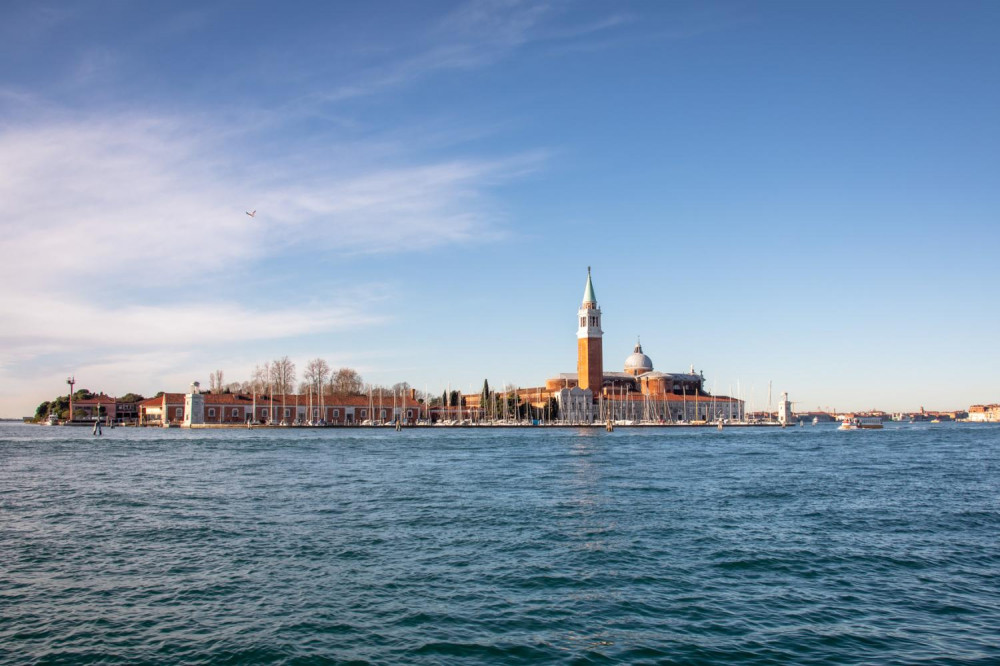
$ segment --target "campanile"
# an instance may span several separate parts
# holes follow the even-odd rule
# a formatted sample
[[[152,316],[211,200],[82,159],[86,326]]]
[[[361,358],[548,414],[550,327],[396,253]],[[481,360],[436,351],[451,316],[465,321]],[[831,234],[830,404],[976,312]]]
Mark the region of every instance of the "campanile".
[[[581,389],[590,389],[595,400],[600,395],[603,379],[603,366],[601,316],[601,311],[598,307],[588,265],[588,275],[582,304],[578,313],[578,364],[577,368],[579,385]]]

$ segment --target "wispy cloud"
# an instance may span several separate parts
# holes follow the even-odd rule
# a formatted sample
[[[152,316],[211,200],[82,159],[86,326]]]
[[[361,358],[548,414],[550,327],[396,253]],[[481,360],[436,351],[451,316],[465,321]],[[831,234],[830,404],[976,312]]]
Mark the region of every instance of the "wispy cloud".
[[[119,306],[103,304],[103,298],[88,302],[86,292],[62,298],[17,295],[4,301],[18,312],[18,317],[8,320],[0,335],[0,344],[7,350],[23,345],[32,345],[52,353],[83,348],[113,347],[117,349],[152,348],[164,350],[219,344],[236,344],[247,341],[284,338],[348,328],[375,323],[384,318],[345,306],[288,307],[272,310],[255,310],[236,304],[205,302],[190,304],[133,305]]]
[[[356,80],[314,96],[319,100],[328,103],[374,94],[396,86],[409,84],[440,71],[473,69],[492,65],[530,44],[552,42],[562,43],[577,42],[596,33],[611,30],[631,21],[630,15],[616,13],[592,22],[575,26],[553,28],[548,25],[548,19],[565,11],[565,2],[524,2],[520,0],[473,0],[462,4],[438,21],[414,41],[398,48],[381,64],[365,67]]]
[[[355,253],[397,251],[490,237],[495,211],[486,192],[495,184],[522,175],[542,162],[541,154],[494,159],[465,159],[408,165],[368,164],[349,174],[344,166],[254,159],[254,154],[230,140],[219,140],[211,128],[175,119],[133,117],[107,121],[53,123],[0,130],[0,200],[5,201],[0,248],[8,259],[0,268],[0,278],[54,288],[73,280],[102,284],[132,278],[151,286],[236,270],[255,260],[306,242],[311,246]],[[252,221],[242,211],[256,207],[259,217]]]

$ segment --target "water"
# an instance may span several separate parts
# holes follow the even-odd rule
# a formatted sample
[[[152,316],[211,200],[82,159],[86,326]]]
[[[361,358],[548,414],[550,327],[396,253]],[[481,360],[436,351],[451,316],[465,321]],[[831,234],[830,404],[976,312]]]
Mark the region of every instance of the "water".
[[[838,432],[830,426],[764,430],[404,430],[254,430],[208,431],[108,429],[97,439],[87,429],[0,425],[0,662],[7,663],[525,663],[1000,663],[1000,426],[918,424],[865,432]]]

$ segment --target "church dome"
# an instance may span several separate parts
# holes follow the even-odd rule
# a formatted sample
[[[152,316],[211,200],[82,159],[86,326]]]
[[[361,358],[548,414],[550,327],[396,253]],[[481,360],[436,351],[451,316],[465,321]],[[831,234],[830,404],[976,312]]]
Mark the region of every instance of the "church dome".
[[[625,372],[635,375],[642,374],[653,370],[653,365],[651,359],[642,352],[641,344],[637,342],[633,353],[625,360]]]

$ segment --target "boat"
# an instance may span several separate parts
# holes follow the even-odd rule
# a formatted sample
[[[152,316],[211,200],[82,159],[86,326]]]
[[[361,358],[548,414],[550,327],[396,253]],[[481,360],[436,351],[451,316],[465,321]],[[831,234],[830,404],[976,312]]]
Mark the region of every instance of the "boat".
[[[40,422],[42,425],[46,425],[53,426],[60,424],[59,423],[58,415],[54,413],[50,413],[47,418]]]
[[[819,421],[818,416],[814,416],[812,420],[812,424],[813,426],[818,425]]]
[[[838,430],[879,429],[883,429],[883,426],[881,417],[875,416],[863,416],[859,417],[846,417],[838,428]]]

